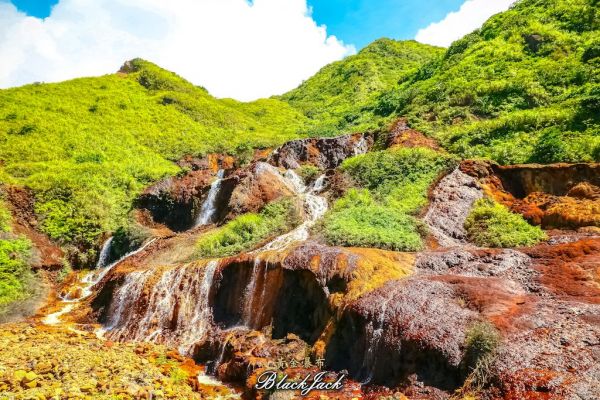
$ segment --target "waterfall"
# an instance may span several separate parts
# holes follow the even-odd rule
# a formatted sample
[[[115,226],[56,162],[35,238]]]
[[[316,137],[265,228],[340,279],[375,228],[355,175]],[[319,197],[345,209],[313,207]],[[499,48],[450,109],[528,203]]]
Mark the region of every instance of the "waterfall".
[[[258,271],[260,267],[260,261],[259,257],[255,257],[254,261],[252,273],[250,281],[245,290],[244,297],[244,308],[242,314],[243,321],[245,326],[251,327],[252,321],[253,312],[252,308],[254,299],[254,295],[256,291],[256,285],[258,278]]]
[[[324,190],[326,182],[326,175],[322,173],[315,181],[311,189],[311,193],[315,193],[314,194],[322,192]]]
[[[115,266],[122,262],[126,259],[132,256],[141,252],[152,243],[157,239],[153,238],[138,248],[134,250],[127,253],[117,260],[105,267],[98,270],[93,271],[89,273],[83,278],[81,282],[85,284],[83,289],[82,296],[78,300],[83,299],[91,295],[92,291],[91,292],[92,287],[100,281]]]
[[[291,231],[276,238],[261,248],[252,253],[258,253],[266,251],[280,251],[286,248],[293,243],[307,240],[309,236],[309,230],[326,212],[328,208],[328,203],[326,198],[314,194],[319,192],[323,189],[325,177],[319,177],[308,193],[306,187],[299,176],[291,170],[287,170],[284,176],[289,185],[297,189],[296,193],[300,194],[303,198],[303,204],[306,217],[305,221],[300,225]],[[319,186],[316,185],[319,181]]]
[[[96,264],[96,268],[102,268],[106,266],[110,256],[111,247],[113,239],[111,235],[104,243],[102,247]]]
[[[360,372],[360,376],[363,377],[362,384],[367,384],[372,380],[375,370],[377,360],[376,358],[380,345],[383,334],[384,327],[388,305],[392,298],[392,295],[381,304],[381,309],[376,315],[374,321],[369,323],[370,330],[367,329],[365,355],[364,353],[363,361]]]
[[[190,354],[194,345],[204,337],[211,323],[211,310],[209,304],[209,296],[215,272],[219,264],[218,260],[211,260],[204,267],[201,275],[197,265],[190,265],[174,268],[163,272],[158,280],[153,285],[144,285],[153,276],[154,270],[131,273],[117,291],[109,309],[110,316],[106,334],[113,339],[156,342],[178,347],[179,353]],[[144,286],[148,287],[147,301],[140,301]],[[136,308],[136,304],[145,304],[143,309]]]
[[[217,198],[219,193],[222,180],[224,176],[225,171],[222,169],[217,172],[217,178],[211,185],[206,199],[202,205],[198,216],[196,220],[195,227],[200,226],[206,225],[214,222],[217,209]]]
[[[354,156],[366,153],[368,150],[368,145],[367,141],[364,136],[360,136],[362,137],[354,144],[353,151]]]

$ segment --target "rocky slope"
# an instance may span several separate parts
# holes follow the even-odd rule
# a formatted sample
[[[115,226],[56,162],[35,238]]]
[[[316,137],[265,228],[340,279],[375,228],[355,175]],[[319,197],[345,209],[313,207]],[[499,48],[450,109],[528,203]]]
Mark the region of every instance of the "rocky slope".
[[[574,232],[572,224],[553,226],[547,242],[532,247],[513,249],[485,249],[470,244],[462,226],[474,202],[483,196],[494,197],[519,213],[518,202],[532,193],[569,198],[572,202],[595,201],[596,164],[500,167],[486,162],[467,161],[439,180],[431,190],[429,207],[422,217],[430,233],[429,248],[416,254],[369,249],[328,247],[317,236],[307,242],[302,234],[281,240],[270,238],[251,251],[220,259],[196,260],[193,247],[208,228],[194,228],[157,239],[141,252],[117,264],[95,285],[93,296],[84,300],[75,318],[81,322],[99,321],[106,330],[105,337],[121,341],[151,341],[174,348],[205,365],[221,379],[246,384],[245,395],[266,395],[254,392],[253,382],[259,372],[269,367],[274,359],[323,361],[325,369],[348,372],[355,383],[339,396],[384,396],[387,387],[402,391],[409,398],[449,398],[453,393],[474,394],[483,398],[594,398],[599,391],[597,340],[600,333],[600,290],[598,273],[600,240],[594,219],[586,218]],[[347,146],[348,139],[369,148],[376,140],[367,136],[362,143],[353,136],[335,139],[295,141],[278,148],[266,161],[256,161],[245,167],[232,169],[226,174],[214,219],[218,224],[249,210],[257,210],[278,197],[305,193],[297,190],[297,179],[276,165],[309,162],[321,169],[333,168],[323,176],[333,177],[340,172],[334,170],[343,158],[356,154],[357,145]],[[162,187],[198,187],[186,176],[165,182]],[[317,196],[336,197],[332,177]],[[211,181],[207,179],[193,195],[205,200]],[[475,345],[478,341],[495,345],[487,354]],[[394,128],[383,143],[401,142]],[[338,154],[328,163],[322,163],[322,154]],[[197,210],[187,209],[188,221]],[[166,214],[151,214],[158,220]]]

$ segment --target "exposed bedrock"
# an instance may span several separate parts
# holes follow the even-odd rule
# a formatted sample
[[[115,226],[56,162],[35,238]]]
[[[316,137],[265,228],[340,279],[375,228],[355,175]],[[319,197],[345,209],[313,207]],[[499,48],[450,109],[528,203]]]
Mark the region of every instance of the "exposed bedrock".
[[[329,169],[336,168],[347,158],[367,152],[372,146],[374,141],[373,135],[363,134],[352,134],[329,138],[311,138],[294,140],[286,143],[274,151],[270,157],[269,162],[275,165],[288,169],[294,169],[299,167],[303,164],[311,164],[323,169]]]
[[[154,222],[165,225],[173,231],[182,231],[192,228],[200,212],[202,203],[206,200],[210,190],[211,183],[218,178],[216,173],[208,169],[189,172],[181,177],[171,177],[159,182],[145,190],[136,201],[136,207],[147,210],[151,215]],[[231,193],[235,184],[235,179],[224,179],[221,183],[216,204],[225,204]],[[226,211],[223,206],[218,211],[217,219],[222,219]]]
[[[542,192],[557,196],[564,196],[573,187],[579,183],[583,182],[587,182],[600,187],[600,163],[588,163],[572,164],[560,163],[558,164],[541,165],[535,164],[503,166],[494,165],[493,170],[502,182],[504,188],[518,198],[523,198],[533,192]]]
[[[393,281],[362,297],[346,309],[327,348],[327,364],[334,369],[348,369],[351,375],[362,381],[390,386],[407,385],[413,376],[426,385],[451,390],[461,385],[462,379],[460,364],[463,356],[463,346],[467,326],[477,318],[477,313],[461,306],[453,289],[441,282],[410,278],[403,281]]]
[[[480,185],[475,178],[466,174],[458,168],[443,178],[439,182],[432,190],[430,194],[430,204],[424,219],[430,233],[441,247],[447,247],[458,246],[467,242],[467,236],[464,226],[465,221],[468,216],[475,201],[483,196],[483,191]]]
[[[247,168],[235,172],[231,178],[235,185],[230,195],[225,211],[230,218],[243,213],[258,211],[270,202],[286,196],[290,196],[294,194],[296,189],[290,184],[290,180],[285,178],[281,171],[277,168],[265,162],[257,162],[252,164]]]
[[[576,229],[586,227],[600,227],[600,163],[565,164],[565,163],[545,165],[531,164],[523,165],[501,166],[489,162],[475,161],[464,161],[460,167],[462,171],[478,180],[486,193],[507,206],[513,211],[521,214],[532,223],[548,229],[559,228]]]

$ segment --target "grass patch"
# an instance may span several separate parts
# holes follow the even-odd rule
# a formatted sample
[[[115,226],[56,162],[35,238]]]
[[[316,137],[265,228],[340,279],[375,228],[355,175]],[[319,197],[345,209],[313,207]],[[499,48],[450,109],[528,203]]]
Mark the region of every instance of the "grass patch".
[[[528,246],[533,245],[545,239],[547,235],[539,227],[530,225],[521,215],[513,213],[504,206],[488,199],[480,199],[474,205],[472,210],[465,223],[465,227],[468,236],[471,241],[479,246],[494,247],[507,247]]]
[[[222,257],[234,255],[251,249],[270,237],[285,233],[290,230],[301,222],[299,212],[293,199],[285,199],[267,205],[260,213],[248,213],[237,217],[231,221],[200,238],[197,243],[197,257]]]
[[[463,386],[457,394],[477,393],[487,385],[491,378],[491,374],[492,364],[496,357],[497,351],[501,341],[501,337],[498,331],[490,322],[484,321],[478,321],[471,326],[466,333],[465,342],[465,354],[463,360],[463,365],[468,369],[468,375]]]
[[[364,154],[346,160],[341,167],[355,182],[357,187],[351,189],[335,203],[318,227],[327,242],[332,245],[366,247],[372,247],[400,251],[415,251],[423,248],[424,225],[415,217],[427,203],[427,190],[440,174],[455,165],[455,158],[426,148],[406,149],[402,148]]]
[[[31,249],[31,243],[28,239],[11,234],[11,214],[3,200],[0,198],[0,318],[10,312],[10,308],[14,303],[28,299],[35,293],[36,286],[35,276],[30,267]]]
[[[218,99],[174,74],[142,60],[134,60],[129,67],[129,73],[71,80],[62,83],[29,85],[0,91],[0,180],[30,187],[36,195],[36,212],[40,217],[40,229],[61,244],[72,244],[82,250],[93,247],[102,233],[111,232],[130,223],[127,217],[133,200],[145,187],[166,176],[178,173],[179,169],[173,162],[184,155],[201,156],[210,152],[227,152],[232,154],[249,148],[274,146],[296,137],[307,118],[284,102],[274,99],[264,99],[249,103],[243,103],[228,99]]]

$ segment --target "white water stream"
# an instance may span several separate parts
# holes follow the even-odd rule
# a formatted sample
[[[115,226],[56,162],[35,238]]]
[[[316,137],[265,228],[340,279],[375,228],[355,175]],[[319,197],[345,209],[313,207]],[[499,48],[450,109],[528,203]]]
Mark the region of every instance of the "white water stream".
[[[49,325],[58,325],[61,321],[61,317],[74,309],[75,305],[92,294],[92,287],[98,283],[111,269],[128,258],[142,251],[156,239],[153,238],[137,249],[126,254],[116,261],[107,266],[92,271],[85,275],[81,280],[82,285],[81,292],[78,296],[71,298],[68,293],[65,297],[61,298],[62,308],[58,311],[48,315],[42,319],[42,323]],[[107,240],[103,246],[97,265],[101,266],[101,261],[106,263],[112,241],[112,237]],[[104,259],[102,259],[103,253],[104,255]]]
[[[323,190],[325,183],[325,179],[324,175],[320,176],[310,188],[307,188],[300,177],[292,170],[287,170],[284,176],[290,188],[303,198],[304,209],[306,216],[305,221],[293,230],[278,237],[252,253],[259,253],[267,251],[279,251],[283,250],[294,243],[308,240],[310,228],[327,212],[328,207],[328,203],[326,198],[316,195]]]
[[[206,225],[214,222],[218,210],[217,207],[217,199],[225,171],[221,169],[217,174],[217,178],[211,185],[207,197],[201,207],[200,212],[197,218],[195,223],[195,227]]]
[[[193,349],[193,345],[201,340],[208,330],[211,320],[211,310],[209,306],[209,296],[215,272],[218,265],[218,260],[211,260],[204,266],[203,271],[196,265],[183,266],[162,272],[158,281],[148,288],[149,292],[147,301],[143,310],[136,307],[148,279],[153,276],[154,270],[136,271],[128,274],[124,282],[116,291],[108,313],[110,317],[105,329],[108,336],[113,339],[156,342],[178,347],[180,353],[189,355]]]

